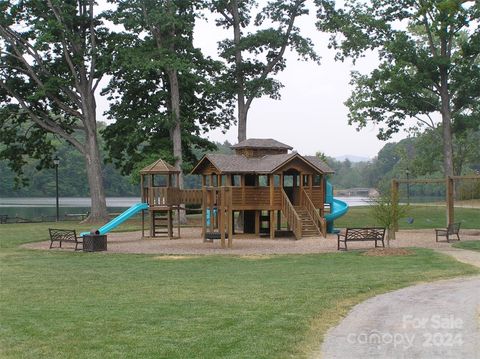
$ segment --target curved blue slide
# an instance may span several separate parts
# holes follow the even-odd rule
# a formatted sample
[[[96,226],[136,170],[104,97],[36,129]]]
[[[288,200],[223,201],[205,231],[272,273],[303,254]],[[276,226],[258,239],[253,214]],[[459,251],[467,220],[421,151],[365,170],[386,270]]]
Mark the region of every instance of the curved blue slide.
[[[328,180],[326,183],[326,198],[325,202],[330,205],[330,213],[324,216],[327,222],[327,233],[335,233],[334,224],[334,220],[342,216],[347,213],[349,207],[347,203],[338,199],[333,197],[333,186]]]
[[[142,210],[148,209],[148,203],[137,203],[132,206],[128,209],[104,225],[98,229],[95,233],[103,235],[109,232],[113,229],[127,220]],[[91,234],[91,232],[82,232],[79,236],[83,236]]]

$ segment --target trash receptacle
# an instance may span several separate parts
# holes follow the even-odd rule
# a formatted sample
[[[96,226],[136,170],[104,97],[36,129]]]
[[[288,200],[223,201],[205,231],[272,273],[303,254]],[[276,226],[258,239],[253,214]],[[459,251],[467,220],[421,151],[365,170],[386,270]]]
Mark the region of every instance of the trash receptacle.
[[[107,251],[107,235],[94,234],[91,234],[83,236],[83,251],[86,252]]]

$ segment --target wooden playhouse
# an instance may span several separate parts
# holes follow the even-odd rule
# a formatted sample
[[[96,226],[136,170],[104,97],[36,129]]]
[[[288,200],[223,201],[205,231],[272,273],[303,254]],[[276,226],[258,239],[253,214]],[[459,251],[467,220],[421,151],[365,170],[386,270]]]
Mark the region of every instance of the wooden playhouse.
[[[326,176],[334,171],[316,156],[304,156],[292,151],[292,147],[272,139],[249,139],[233,146],[235,153],[231,155],[217,154],[206,154],[190,173],[202,176],[202,189],[188,190],[178,189],[178,172],[175,168],[160,160],[141,171],[142,181],[142,201],[148,203],[150,215],[150,235],[166,234],[169,238],[173,237],[172,213],[181,209],[184,204],[202,204],[202,236],[204,240],[215,237],[221,238],[222,246],[231,245],[233,236],[239,232],[263,235],[273,239],[278,234],[288,231],[298,239],[309,236],[326,235],[325,206]]]

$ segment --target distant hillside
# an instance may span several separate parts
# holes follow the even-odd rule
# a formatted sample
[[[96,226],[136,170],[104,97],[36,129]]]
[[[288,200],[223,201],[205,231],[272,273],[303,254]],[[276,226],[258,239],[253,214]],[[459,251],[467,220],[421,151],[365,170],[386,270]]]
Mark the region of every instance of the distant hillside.
[[[356,162],[354,163],[361,162],[366,162],[372,159],[369,159],[371,158],[361,156],[351,155],[344,155],[336,157],[335,158],[336,160],[342,162],[346,160],[347,159],[351,162]]]

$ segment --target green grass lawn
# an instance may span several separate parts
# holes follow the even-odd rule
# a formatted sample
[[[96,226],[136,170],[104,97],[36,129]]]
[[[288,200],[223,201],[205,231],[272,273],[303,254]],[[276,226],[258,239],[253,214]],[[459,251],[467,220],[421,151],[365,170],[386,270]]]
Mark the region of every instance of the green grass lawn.
[[[257,259],[223,256],[192,257],[185,259],[160,259],[156,256],[64,251],[37,251],[18,248],[21,243],[46,239],[48,224],[0,225],[0,358],[270,358],[305,357],[318,346],[325,331],[339,321],[351,306],[373,295],[420,282],[455,276],[479,273],[477,269],[426,249],[416,249],[414,255],[398,257],[365,257],[359,251],[313,255],[281,255]]]
[[[439,206],[423,206],[411,205],[407,216],[413,218],[413,223],[409,224],[406,218],[401,219],[399,222],[400,229],[419,229],[442,228],[446,228],[446,212],[445,207]],[[335,221],[335,226],[339,228],[352,227],[362,227],[378,225],[372,215],[368,206],[360,206],[358,207],[350,207],[346,215]],[[462,208],[455,208],[455,220],[462,223],[461,229],[480,229],[480,209]]]
[[[453,247],[470,250],[479,251],[480,251],[480,241],[460,241],[462,242],[457,242],[452,245]]]

